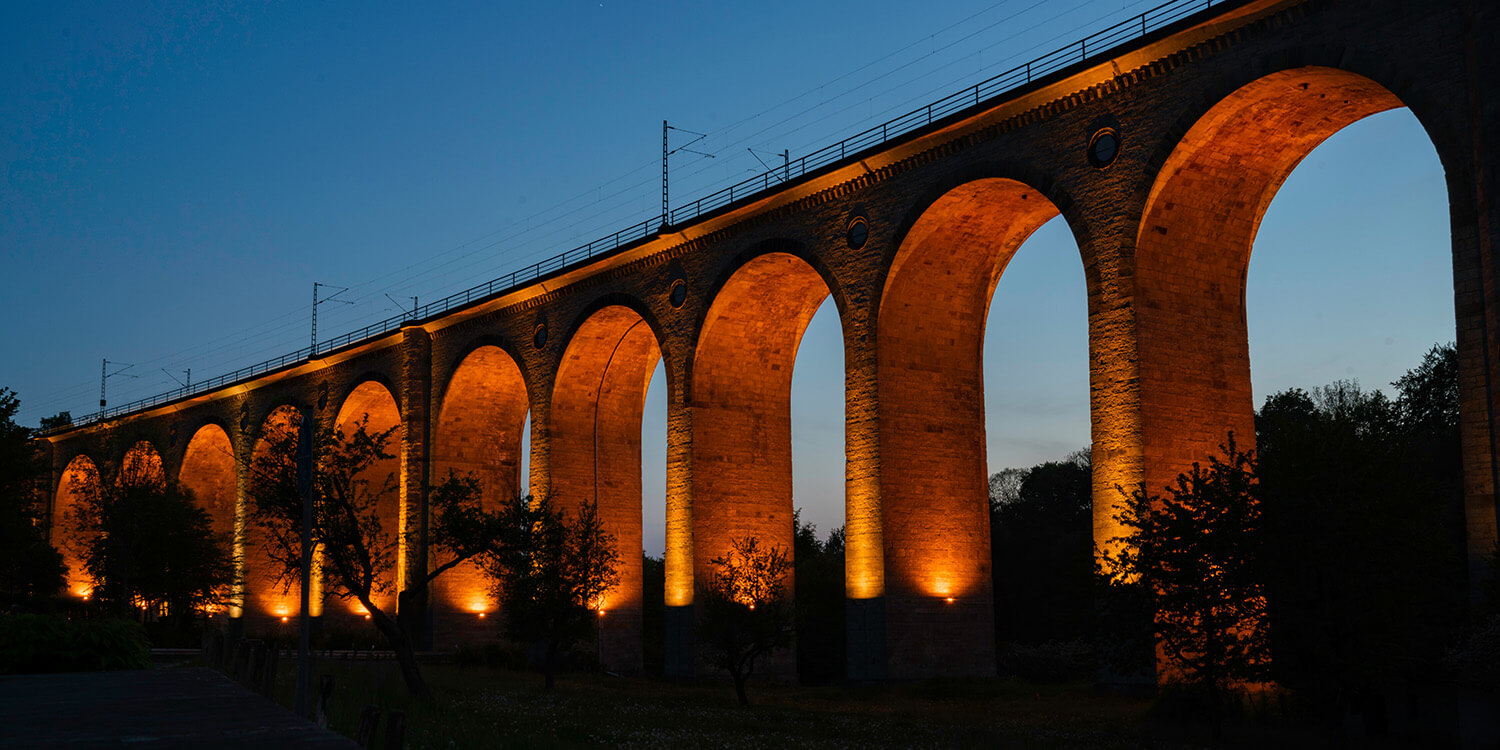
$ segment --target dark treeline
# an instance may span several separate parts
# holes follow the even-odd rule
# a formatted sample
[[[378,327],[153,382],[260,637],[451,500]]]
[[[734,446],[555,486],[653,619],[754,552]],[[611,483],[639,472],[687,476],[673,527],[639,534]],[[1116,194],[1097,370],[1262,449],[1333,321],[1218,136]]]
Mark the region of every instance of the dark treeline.
[[[1443,649],[1458,643],[1470,612],[1466,569],[1455,348],[1435,346],[1417,366],[1393,384],[1395,397],[1362,390],[1356,382],[1342,381],[1311,390],[1293,389],[1270,395],[1256,416],[1257,497],[1264,523],[1258,556],[1269,604],[1273,680],[1310,708],[1347,708],[1394,684],[1442,680]],[[1060,461],[1000,472],[990,478],[997,645],[1003,671],[1041,679],[1085,676],[1097,666],[1100,623],[1094,609],[1099,591],[1093,568],[1089,458],[1085,450]]]

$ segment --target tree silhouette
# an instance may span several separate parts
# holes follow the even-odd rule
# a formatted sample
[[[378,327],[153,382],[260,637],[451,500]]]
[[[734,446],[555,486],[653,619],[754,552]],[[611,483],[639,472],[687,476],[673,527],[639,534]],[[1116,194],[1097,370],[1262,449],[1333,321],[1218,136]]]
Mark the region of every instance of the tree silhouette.
[[[1106,554],[1103,562],[1112,585],[1138,585],[1155,595],[1154,630],[1163,681],[1202,690],[1212,697],[1216,720],[1225,700],[1249,684],[1264,682],[1269,677],[1270,655],[1265,573],[1259,563],[1263,532],[1254,454],[1238,450],[1231,432],[1226,445],[1220,445],[1224,460],[1211,455],[1207,469],[1195,462],[1189,472],[1180,474],[1164,495],[1152,495],[1143,487],[1127,494],[1125,506],[1115,519],[1130,532],[1116,539],[1118,552]]]
[[[75,511],[74,526],[84,546],[83,564],[94,584],[91,599],[124,615],[137,614],[143,617],[164,612],[185,627],[199,613],[228,602],[234,567],[227,539],[213,532],[211,518],[186,488],[125,472],[116,484],[88,487]]]
[[[605,531],[594,501],[584,502],[573,515],[566,514],[547,499],[533,502],[529,495],[515,500],[504,513],[510,532],[522,540],[505,553],[486,557],[485,568],[496,581],[509,635],[515,640],[544,643],[545,689],[552,690],[559,659],[573,644],[597,636],[597,618],[605,615],[605,594],[619,582],[614,536]]]
[[[8,389],[0,388],[0,608],[33,603],[62,590],[67,569],[59,552],[49,544],[38,501],[38,482],[45,473],[32,437],[32,431],[15,423],[14,419],[20,404],[17,395]]]
[[[475,478],[451,475],[429,493],[430,539],[426,549],[417,540],[416,559],[425,561],[433,551],[447,558],[429,569],[407,577],[405,589],[397,592],[397,610],[389,613],[376,602],[376,595],[390,592],[396,584],[388,573],[398,553],[399,536],[383,524],[378,506],[398,491],[394,474],[372,480],[365,470],[391,456],[385,449],[395,429],[370,433],[367,417],[356,422],[351,433],[333,427],[318,432],[314,440],[315,466],[310,487],[313,507],[311,536],[315,559],[319,559],[329,595],[359,601],[395,654],[408,690],[423,703],[434,699],[415,658],[415,645],[421,629],[420,602],[435,579],[466,560],[507,550],[517,541],[502,513],[487,512],[479,505],[479,485]],[[268,449],[258,454],[252,466],[251,494],[254,501],[253,515],[277,578],[284,589],[298,579],[303,562],[301,552],[302,499],[297,476],[298,431],[295,425],[283,425],[266,434]]]
[[[732,540],[730,553],[711,559],[714,570],[696,598],[702,609],[697,624],[698,638],[710,663],[716,668],[725,670],[731,676],[740,705],[749,706],[744,686],[753,673],[757,660],[775,649],[786,647],[791,641],[794,617],[785,592],[785,579],[792,566],[785,550],[777,546],[763,547],[754,536]]]

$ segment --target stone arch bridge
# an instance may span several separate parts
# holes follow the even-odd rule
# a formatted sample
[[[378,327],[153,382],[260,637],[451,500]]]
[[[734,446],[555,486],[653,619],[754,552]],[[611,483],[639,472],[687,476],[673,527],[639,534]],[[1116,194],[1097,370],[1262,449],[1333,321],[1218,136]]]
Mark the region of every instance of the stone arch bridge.
[[[61,519],[83,477],[134,466],[180,480],[209,505],[216,523],[243,545],[248,468],[265,431],[300,416],[335,425],[368,415],[374,427],[398,426],[400,495],[388,510],[392,528],[417,529],[431,483],[452,469],[478,472],[490,502],[518,491],[523,425],[530,419],[530,488],[566,503],[594,497],[624,551],[641,547],[641,419],[646,386],[659,360],[667,374],[666,590],[669,670],[690,670],[693,585],[735,536],[751,535],[790,547],[792,527],[789,387],[800,336],[818,306],[831,295],[837,307],[845,348],[848,664],[851,678],[994,673],[981,358],[986,305],[1012,254],[1039,225],[1061,214],[1077,241],[1087,285],[1095,540],[1108,545],[1119,484],[1161,486],[1236,430],[1242,443],[1254,434],[1244,297],[1248,258],[1261,216],[1289,171],[1322,140],[1368,114],[1408,106],[1430,136],[1445,170],[1451,220],[1467,530],[1471,561],[1494,549],[1500,362],[1496,150],[1500,124],[1500,6],[1480,0],[1237,0],[1172,2],[1046,64],[1015,71],[1001,93],[963,92],[878,133],[756,189],[686,208],[629,240],[529,279],[503,284],[367,336],[287,359],[280,367],[47,434],[55,489],[48,517]],[[639,558],[626,553],[621,584],[610,594],[602,654],[616,669],[640,668],[642,577]],[[477,614],[492,607],[475,571],[460,571],[432,595],[432,639],[441,645],[474,634]],[[283,595],[256,579],[262,559],[248,548],[242,603],[231,614],[251,623],[294,613],[296,594]],[[402,556],[402,570],[420,569],[418,555]],[[331,599],[324,617],[349,616]]]

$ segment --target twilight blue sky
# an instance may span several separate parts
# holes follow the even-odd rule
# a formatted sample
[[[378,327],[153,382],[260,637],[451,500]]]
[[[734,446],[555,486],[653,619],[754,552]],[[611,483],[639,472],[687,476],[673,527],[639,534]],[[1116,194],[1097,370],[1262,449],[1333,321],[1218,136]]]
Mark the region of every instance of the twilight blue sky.
[[[312,282],[349,286],[352,304],[320,308],[320,335],[332,336],[395,313],[393,297],[430,301],[659,212],[660,121],[709,134],[698,146],[719,158],[673,157],[673,204],[745,177],[784,148],[800,154],[1014,65],[1156,3],[1127,0],[1012,0],[923,4],[881,0],[777,3],[589,2],[450,4],[416,9],[388,3],[8,3],[0,12],[0,307],[9,353],[0,360],[0,384],[19,391],[27,425],[64,408],[80,415],[96,408],[101,357],[137,365],[109,383],[111,404],[151,395],[176,385],[161,368],[202,379],[306,345]],[[1402,109],[1355,124],[1315,151],[1293,175],[1270,208],[1252,258],[1248,295],[1252,366],[1257,395],[1349,377],[1382,388],[1454,332],[1446,202],[1437,156],[1414,118]],[[990,470],[1058,457],[1088,443],[1086,322],[1081,262],[1066,227],[1055,220],[1024,245],[997,288],[985,339]],[[795,502],[823,530],[842,524],[842,349],[831,303],[813,321],[794,375]],[[650,392],[644,435],[646,549],[661,552],[665,391],[659,378]]]

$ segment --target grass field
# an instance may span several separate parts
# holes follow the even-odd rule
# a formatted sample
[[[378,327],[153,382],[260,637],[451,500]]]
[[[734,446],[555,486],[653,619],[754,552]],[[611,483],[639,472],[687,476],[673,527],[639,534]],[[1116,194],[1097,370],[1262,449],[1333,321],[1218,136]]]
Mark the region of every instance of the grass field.
[[[423,669],[439,700],[434,709],[410,702],[394,662],[323,660],[316,670],[336,678],[329,726],[353,737],[362,708],[369,705],[406,712],[407,748],[542,748],[587,746],[776,748],[785,747],[866,748],[885,747],[1088,748],[1203,747],[1211,737],[1208,726],[1151,720],[1152,700],[1097,690],[1089,684],[1031,685],[1005,679],[925,682],[889,685],[808,687],[751,681],[751,709],[736,706],[730,684],[710,679],[687,683],[587,674],[561,675],[555,692],[544,693],[540,674],[432,663]],[[1244,725],[1231,728],[1229,746],[1314,746],[1308,737],[1289,736],[1286,727]],[[290,705],[295,670],[284,661],[277,698]]]

